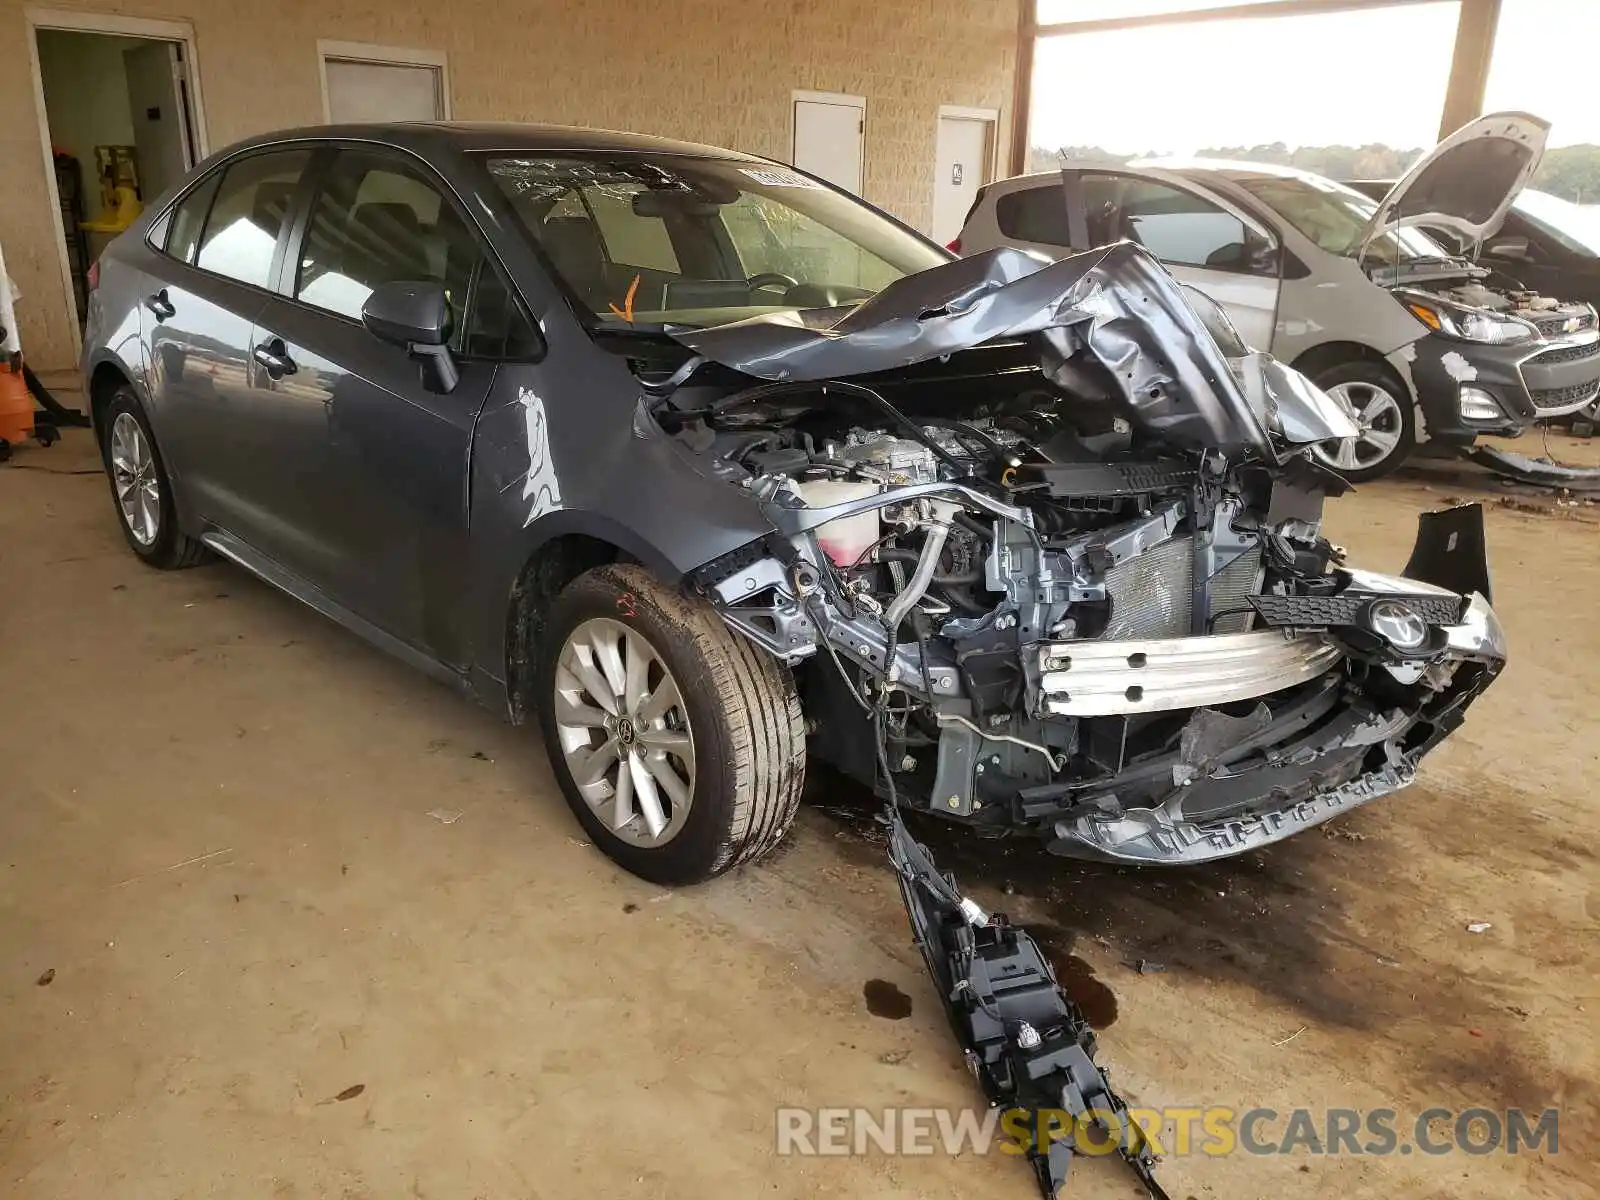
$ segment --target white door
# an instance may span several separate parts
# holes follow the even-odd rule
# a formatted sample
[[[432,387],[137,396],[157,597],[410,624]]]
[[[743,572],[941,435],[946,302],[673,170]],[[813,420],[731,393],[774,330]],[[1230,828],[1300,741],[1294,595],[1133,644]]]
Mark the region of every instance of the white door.
[[[993,121],[976,117],[941,115],[938,124],[931,237],[941,244],[948,244],[958,236],[980,188],[988,179]]]
[[[147,205],[183,177],[191,165],[179,86],[182,71],[177,43],[147,42],[123,52],[128,100],[136,150],[142,195]]]
[[[325,62],[328,116],[332,123],[408,121],[432,121],[444,118],[441,71],[434,66],[382,63],[329,58]]]
[[[858,97],[803,92],[795,96],[793,103],[793,165],[852,193],[859,194],[862,189],[865,101]]]

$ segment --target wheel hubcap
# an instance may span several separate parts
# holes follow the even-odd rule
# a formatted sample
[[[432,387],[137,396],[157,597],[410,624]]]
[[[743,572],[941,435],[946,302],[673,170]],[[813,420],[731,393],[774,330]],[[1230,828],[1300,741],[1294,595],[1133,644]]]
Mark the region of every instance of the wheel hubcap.
[[[130,413],[122,412],[114,420],[111,432],[111,462],[113,482],[123,520],[132,537],[141,547],[153,544],[159,532],[161,509],[160,487],[150,446],[139,423]]]
[[[645,848],[662,846],[678,835],[692,805],[695,782],[695,746],[687,711],[679,686],[657,650],[640,632],[610,618],[592,618],[574,629],[560,650],[555,677],[554,710],[561,752],[576,788],[607,828],[622,841]]]
[[[1385,388],[1367,382],[1349,382],[1335,385],[1327,390],[1330,395],[1343,402],[1355,416],[1360,431],[1355,438],[1320,443],[1312,451],[1320,461],[1336,470],[1367,470],[1387,460],[1399,446],[1404,427],[1400,401]]]

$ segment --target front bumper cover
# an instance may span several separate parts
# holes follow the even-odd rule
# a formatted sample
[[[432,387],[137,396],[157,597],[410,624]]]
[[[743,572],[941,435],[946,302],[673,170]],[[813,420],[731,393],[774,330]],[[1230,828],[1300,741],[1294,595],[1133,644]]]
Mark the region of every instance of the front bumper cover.
[[[1428,334],[1413,343],[1408,354],[1411,376],[1431,439],[1467,444],[1481,434],[1517,434],[1535,422],[1568,413],[1593,401],[1600,388],[1600,344],[1591,333],[1582,340],[1516,345],[1487,345]],[[1462,387],[1474,387],[1488,394],[1502,411],[1499,417],[1479,421],[1461,416],[1460,397]]]
[[[1150,865],[1194,864],[1231,856],[1279,841],[1412,783],[1420,759],[1460,723],[1465,709],[1499,672],[1506,658],[1505,634],[1489,602],[1490,585],[1482,548],[1482,512],[1474,506],[1423,516],[1408,570],[1423,584],[1460,587],[1469,600],[1454,624],[1438,625],[1428,656],[1375,661],[1364,669],[1389,673],[1389,696],[1407,679],[1413,686],[1405,703],[1369,704],[1340,663],[1303,698],[1278,710],[1238,745],[1250,754],[1218,754],[1194,767],[1189,756],[1155,764],[1173,784],[1155,803],[1136,808],[1079,799],[1054,822],[1049,850],[1063,856]],[[1365,574],[1362,581],[1372,587],[1384,578]],[[1398,596],[1412,580],[1394,580]]]

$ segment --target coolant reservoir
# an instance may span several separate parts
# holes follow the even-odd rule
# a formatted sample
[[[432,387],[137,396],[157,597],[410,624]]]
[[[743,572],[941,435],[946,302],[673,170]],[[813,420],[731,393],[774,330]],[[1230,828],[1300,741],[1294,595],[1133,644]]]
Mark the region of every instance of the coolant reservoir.
[[[873,509],[866,512],[828,522],[817,529],[816,534],[823,551],[834,564],[844,567],[853,566],[881,537],[881,510]],[[879,485],[874,483],[823,479],[799,481],[794,485],[808,507],[826,507],[879,494]]]

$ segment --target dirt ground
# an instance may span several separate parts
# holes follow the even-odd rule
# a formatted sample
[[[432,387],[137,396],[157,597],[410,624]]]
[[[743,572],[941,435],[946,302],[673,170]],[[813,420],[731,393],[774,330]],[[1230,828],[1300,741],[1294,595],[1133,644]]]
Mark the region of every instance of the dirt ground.
[[[775,1157],[775,1107],[978,1104],[914,953],[880,848],[860,833],[854,792],[820,777],[792,840],[771,860],[696,891],[665,893],[624,875],[581,839],[552,782],[535,732],[502,724],[227,564],[167,575],[142,568],[121,542],[85,433],[0,468],[0,1097],[0,1194],[13,1197],[764,1197],[1032,1197],[1033,1182],[1014,1157]],[[1406,560],[1417,509],[1487,495],[1497,605],[1512,642],[1513,662],[1410,791],[1233,864],[1171,873],[1062,863],[1031,848],[935,837],[936,850],[981,900],[1037,924],[1071,988],[1102,1026],[1101,1056],[1130,1100],[1145,1105],[1395,1108],[1406,1119],[1427,1106],[1561,1108],[1559,1154],[1175,1157],[1161,1167],[1168,1192],[1184,1197],[1600,1197],[1594,1144],[1600,1052],[1600,804],[1596,800],[1600,508],[1507,494],[1455,469],[1422,468],[1331,504],[1329,529],[1360,564],[1394,571]],[[1131,1178],[1097,1161],[1078,1169],[1067,1196],[1135,1196]]]

